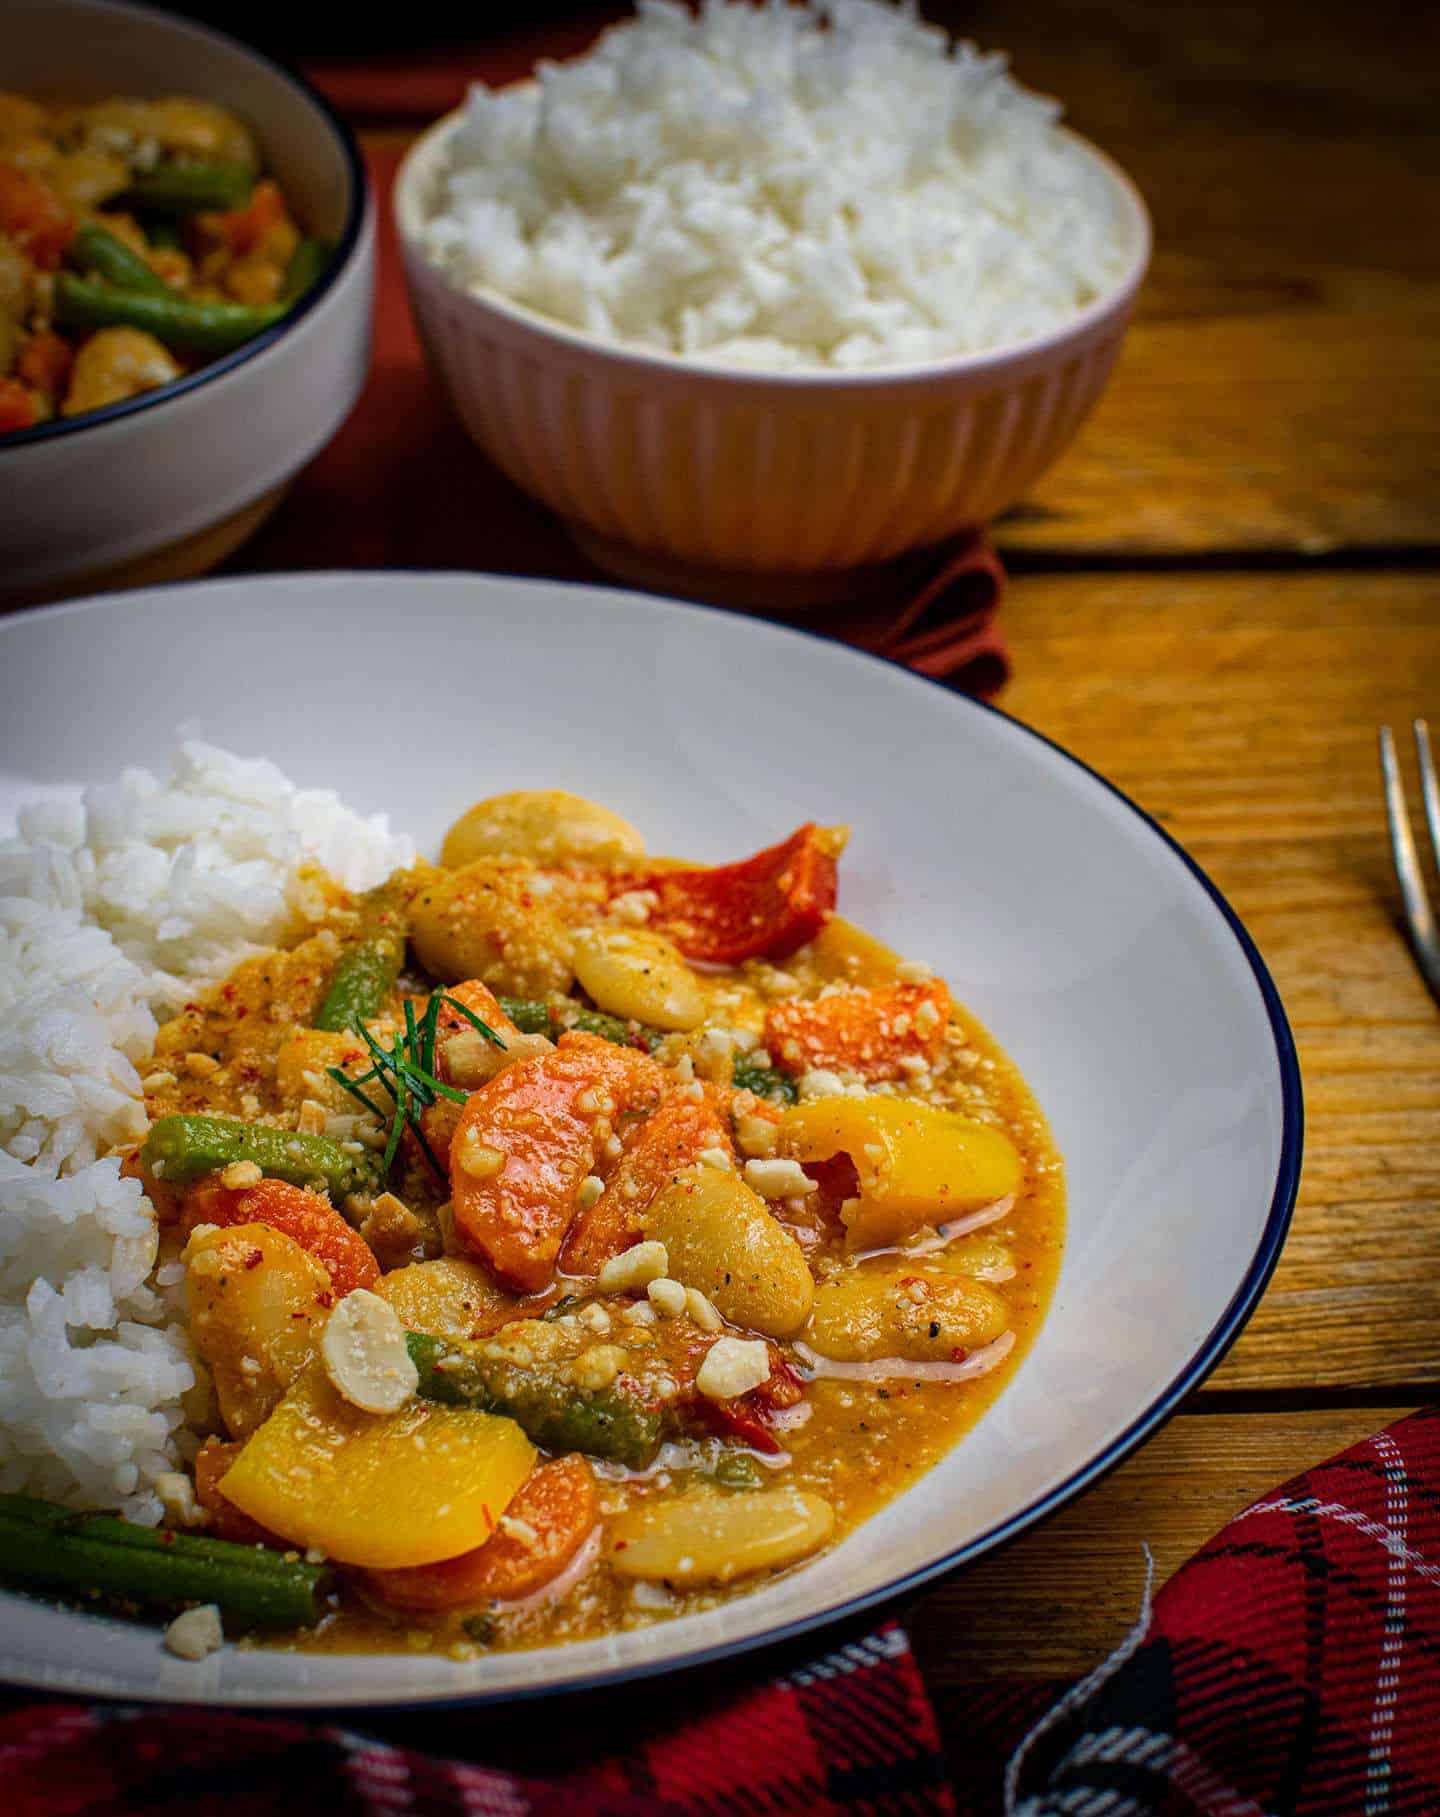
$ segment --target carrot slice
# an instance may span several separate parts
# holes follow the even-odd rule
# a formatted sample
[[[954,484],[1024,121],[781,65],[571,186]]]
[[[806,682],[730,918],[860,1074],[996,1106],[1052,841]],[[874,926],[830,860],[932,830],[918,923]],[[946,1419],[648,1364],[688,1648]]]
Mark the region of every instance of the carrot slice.
[[[402,1608],[428,1612],[459,1608],[490,1599],[512,1600],[530,1595],[560,1574],[569,1565],[597,1521],[598,1501],[593,1475],[582,1458],[573,1454],[537,1466],[512,1499],[497,1533],[483,1545],[461,1556],[435,1564],[369,1573],[369,1584],[384,1600]]]
[[[40,420],[41,406],[36,394],[15,378],[0,378],[0,434],[21,430],[31,427]]]
[[[74,361],[74,351],[62,337],[49,329],[32,336],[17,360],[16,374],[23,382],[55,398],[64,388]]]
[[[57,268],[76,231],[76,221],[54,189],[36,174],[7,163],[0,163],[0,227],[38,267],[49,270]]]
[[[659,899],[649,918],[650,928],[669,937],[688,958],[719,964],[731,964],[748,957],[784,958],[812,939],[832,913],[836,898],[836,863],[848,836],[847,828],[822,828],[808,822],[785,840],[733,865],[705,868],[677,868],[613,873],[611,894],[647,889]]]
[[[766,1046],[780,1068],[795,1075],[818,1068],[857,1072],[868,1080],[903,1078],[911,1058],[931,1064],[942,1049],[952,1006],[950,992],[941,979],[921,983],[851,989],[805,1001],[774,1002],[766,1016]]]
[[[210,1516],[207,1532],[210,1536],[240,1544],[265,1544],[282,1550],[289,1549],[290,1543],[241,1512],[220,1490],[219,1484],[243,1450],[245,1441],[222,1441],[212,1437],[202,1445],[194,1461],[195,1490],[198,1501]]]
[[[263,1223],[286,1234],[326,1267],[337,1299],[358,1287],[373,1288],[380,1277],[380,1266],[368,1245],[325,1198],[278,1179],[264,1179],[251,1188],[226,1188],[218,1176],[198,1182],[187,1194],[184,1221],[187,1232],[204,1223],[222,1227],[251,1222]]]
[[[470,1096],[459,1118],[449,1150],[455,1228],[503,1284],[528,1292],[540,1291],[550,1280],[564,1239],[576,1214],[578,1188],[594,1167],[597,1147],[596,1120],[655,1105],[663,1094],[668,1074],[645,1054],[572,1031],[562,1036],[555,1051],[514,1063]]]
[[[272,180],[257,183],[247,204],[240,209],[208,217],[207,222],[225,242],[235,257],[243,257],[256,250],[270,228],[289,218],[288,209],[282,192]]]
[[[676,1172],[694,1163],[705,1149],[719,1149],[734,1159],[728,1118],[713,1089],[700,1100],[679,1094],[663,1101],[649,1118],[634,1127],[600,1197],[576,1218],[562,1251],[561,1267],[567,1274],[592,1275],[607,1261],[640,1239],[644,1211],[656,1194]]]

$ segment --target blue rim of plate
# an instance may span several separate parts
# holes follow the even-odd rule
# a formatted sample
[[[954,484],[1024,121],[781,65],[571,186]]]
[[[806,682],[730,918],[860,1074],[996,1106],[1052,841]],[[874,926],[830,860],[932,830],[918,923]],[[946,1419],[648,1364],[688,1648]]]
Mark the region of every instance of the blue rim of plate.
[[[368,182],[354,134],[325,98],[301,74],[228,32],[187,16],[180,16],[136,0],[127,0],[114,11],[137,13],[222,43],[270,70],[294,89],[324,120],[341,148],[351,186],[345,223],[328,264],[306,294],[281,319],[239,347],[168,384],[72,418],[57,418],[0,436],[0,459],[8,452],[89,430],[165,404],[229,373],[276,344],[317,307],[333,289],[342,272],[346,270],[363,230],[368,198]]]
[[[1007,1544],[1072,1501],[1130,1456],[1217,1367],[1240,1334],[1275,1270],[1287,1235],[1299,1187],[1304,1137],[1303,1087],[1294,1039],[1278,990],[1247,928],[1206,872],[1159,822],[1106,777],[1052,739],[987,702],[965,695],[893,658],[843,645],[811,626],[752,619],[724,608],[595,583],[455,570],[391,569],[292,571],[267,575],[222,577],[219,585],[400,575],[538,586],[616,595],[655,611],[685,609],[809,638],[865,662],[875,662],[943,695],[961,712],[972,709],[994,715],[1089,777],[1120,802],[1178,858],[1205,893],[1239,946],[1261,996],[1273,1038],[1282,1099],[1281,1147],[1271,1201],[1257,1247],[1231,1300],[1195,1353],[1161,1393],[1088,1463],[1002,1522],[884,1586],[753,1635],[696,1647],[678,1656],[597,1672],[552,1684],[472,1690],[416,1698],[356,1699],[333,1705],[247,1699],[242,1703],[194,1701],[198,1706],[250,1711],[293,1709],[307,1721],[342,1714],[353,1722],[361,1712],[424,1711],[528,1701],[603,1690],[659,1675],[693,1671],[767,1647],[777,1647],[904,1599],[945,1574]],[[125,592],[14,612],[3,623],[124,603]],[[211,584],[190,579],[137,590],[146,594]],[[118,1701],[188,1703],[184,1698],[145,1699],[141,1693],[114,1693]],[[107,1693],[80,1691],[78,1695],[106,1700]]]

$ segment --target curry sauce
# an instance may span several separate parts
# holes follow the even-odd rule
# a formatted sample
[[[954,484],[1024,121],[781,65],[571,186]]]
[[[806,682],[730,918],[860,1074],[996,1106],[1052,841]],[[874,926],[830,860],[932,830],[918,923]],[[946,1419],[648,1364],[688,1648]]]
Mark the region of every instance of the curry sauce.
[[[1038,1331],[1058,1272],[1064,1228],[1063,1172],[1038,1105],[1002,1050],[923,964],[904,961],[832,911],[843,830],[809,829],[737,866],[705,870],[648,858],[614,815],[550,793],[500,798],[504,812],[465,816],[495,843],[446,867],[419,866],[361,900],[311,877],[312,914],[290,946],[252,958],[161,1028],[144,1080],[153,1131],[135,1160],[163,1217],[167,1259],[185,1265],[192,1335],[210,1381],[194,1480],[211,1533],[302,1553],[335,1568],[320,1621],[267,1642],[311,1650],[440,1649],[460,1657],[621,1632],[717,1605],[829,1549],[942,1458],[1000,1393]]]

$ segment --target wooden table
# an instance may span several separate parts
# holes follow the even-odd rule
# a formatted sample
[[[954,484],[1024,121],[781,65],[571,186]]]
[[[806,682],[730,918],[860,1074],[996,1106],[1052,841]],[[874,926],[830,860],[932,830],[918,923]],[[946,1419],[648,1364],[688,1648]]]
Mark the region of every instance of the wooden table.
[[[1429,21],[1409,0],[1377,0],[1362,18],[1338,4],[1052,0],[1027,8],[927,3],[926,12],[985,44],[1008,44],[1021,79],[1066,98],[1070,119],[1128,168],[1151,203],[1158,237],[1153,271],[1113,387],[1073,451],[996,533],[1016,578],[1004,609],[1017,672],[1001,704],[1112,778],[1184,842],[1244,918],[1273,972],[1299,1041],[1309,1123],[1303,1184],[1290,1242],[1260,1309],[1225,1363],[1165,1431],[1085,1498],[1002,1553],[934,1587],[911,1610],[912,1632],[947,1733],[963,1749],[968,1686],[993,1675],[1080,1674],[1114,1645],[1137,1612],[1148,1544],[1161,1581],[1232,1514],[1279,1481],[1433,1396],[1440,1373],[1440,1020],[1399,935],[1375,756],[1376,725],[1440,711],[1440,589],[1432,575],[1440,536],[1440,240],[1425,231],[1437,182]]]
[[[1149,1544],[1161,1583],[1225,1519],[1282,1479],[1435,1395],[1440,1371],[1440,1018],[1399,935],[1375,756],[1376,725],[1440,712],[1440,334],[1440,240],[1419,232],[1440,168],[1427,128],[1435,27],[1416,9],[1384,0],[1359,22],[1341,6],[1146,5],[1143,0],[1051,0],[1031,9],[990,4],[935,10],[980,42],[1010,45],[1020,78],[1066,98],[1069,117],[1131,171],[1155,215],[1157,254],[1117,376],[1078,444],[996,534],[1017,578],[1005,606],[1017,673],[1001,704],[1107,774],[1189,848],[1245,920],[1275,978],[1300,1047],[1308,1125],[1302,1187],[1289,1242],[1265,1299],[1227,1360],[1170,1425],[1091,1494],[1004,1552],[936,1587],[912,1611],[912,1633],[948,1733],[963,1736],[966,1687],[992,1675],[1081,1673],[1117,1642],[1136,1614]]]

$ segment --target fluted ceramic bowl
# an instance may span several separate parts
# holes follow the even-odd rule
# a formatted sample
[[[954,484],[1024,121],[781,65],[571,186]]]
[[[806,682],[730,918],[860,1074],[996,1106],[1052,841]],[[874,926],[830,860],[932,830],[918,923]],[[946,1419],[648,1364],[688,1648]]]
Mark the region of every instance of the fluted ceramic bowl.
[[[1150,223],[1139,193],[1115,164],[1077,135],[1066,133],[1075,155],[1099,171],[1127,259],[1123,278],[1062,326],[1047,334],[977,354],[878,369],[765,372],[724,368],[590,337],[492,293],[462,291],[427,259],[421,239],[462,113],[443,118],[412,147],[397,176],[394,202],[414,316],[433,368],[469,434],[514,481],[558,512],[575,538],[602,567],[632,582],[729,603],[799,607],[853,589],[857,572],[986,523],[1020,498],[1063,453],[1096,403],[1112,371],[1149,257]]]
[[[268,165],[311,233],[336,242],[336,256],[308,296],[272,328],[174,383],[73,419],[60,418],[0,440],[0,605],[32,603],[75,591],[192,577],[220,561],[263,521],[300,468],[328,441],[358,398],[368,369],[374,265],[373,213],[353,138],[318,96],[271,60],[220,33],[143,5],[107,0],[0,0],[0,85],[54,99],[189,94],[230,107],[256,130]]]

